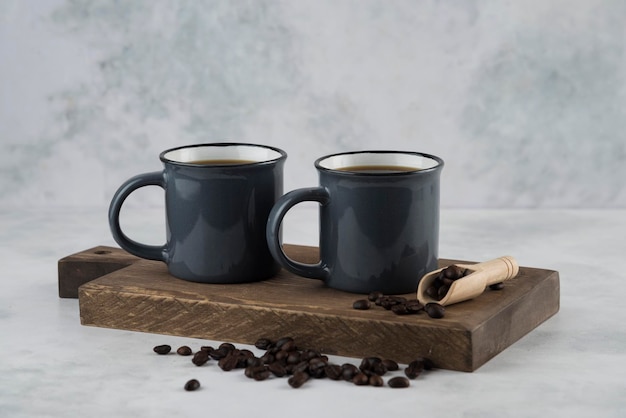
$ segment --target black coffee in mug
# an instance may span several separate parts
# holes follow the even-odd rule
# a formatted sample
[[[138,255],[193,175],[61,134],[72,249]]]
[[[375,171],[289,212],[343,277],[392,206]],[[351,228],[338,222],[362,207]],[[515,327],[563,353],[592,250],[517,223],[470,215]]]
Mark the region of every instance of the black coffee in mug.
[[[314,163],[319,175],[319,186],[291,191],[279,199],[270,213],[267,229],[267,238],[270,251],[282,267],[300,276],[321,279],[330,287],[357,293],[380,291],[386,294],[415,293],[421,276],[436,269],[438,262],[439,196],[440,175],[444,164],[439,157],[423,153],[394,151],[362,151],[330,155],[319,159]],[[304,264],[288,258],[283,251],[280,240],[280,231],[282,219],[291,207],[303,201],[315,201],[320,203],[320,262],[316,264]]]
[[[159,157],[164,166],[164,170],[137,175],[122,184],[112,199],[109,211],[109,223],[113,237],[121,248],[139,257],[166,262],[170,273],[176,277],[192,281],[211,283],[239,283],[266,279],[276,274],[280,269],[268,249],[265,233],[268,215],[275,202],[283,193],[283,168],[287,153],[279,149],[261,145],[232,143],[214,143],[179,147],[162,152]],[[161,186],[165,193],[166,243],[161,246],[152,246],[139,243],[126,236],[120,226],[119,215],[123,202],[134,190],[149,185]]]

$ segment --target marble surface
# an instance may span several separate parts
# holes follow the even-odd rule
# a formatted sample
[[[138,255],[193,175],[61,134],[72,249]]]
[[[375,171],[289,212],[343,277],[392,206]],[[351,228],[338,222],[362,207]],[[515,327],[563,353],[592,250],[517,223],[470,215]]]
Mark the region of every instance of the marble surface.
[[[342,417],[361,415],[463,417],[622,417],[626,415],[626,314],[622,306],[626,287],[622,254],[626,245],[626,213],[622,210],[446,210],[442,211],[440,257],[482,260],[506,254],[514,255],[521,265],[553,269],[560,272],[561,304],[559,313],[472,373],[437,370],[418,378],[409,389],[358,387],[343,382],[313,381],[299,390],[291,389],[283,378],[254,383],[239,372],[224,373],[214,365],[199,369],[181,356],[160,357],[151,352],[153,346],[160,344],[199,346],[216,342],[177,337],[80,326],[77,300],[57,298],[57,259],[99,244],[114,245],[107,226],[105,208],[50,208],[27,210],[0,210],[0,256],[2,261],[0,309],[0,417],[128,416],[139,417],[237,416]],[[164,238],[162,209],[128,208],[124,212],[128,233],[136,239],[159,244]],[[295,207],[285,220],[285,241],[300,244],[317,245],[316,207]],[[182,387],[189,378],[197,378],[203,386],[196,392],[185,392]],[[333,358],[342,362],[357,359]]]
[[[93,0],[2,0],[0,10],[0,202],[15,208],[30,205],[77,206],[107,203],[118,185],[133,174],[159,169],[158,153],[167,148],[192,143],[223,141],[260,142],[280,147],[288,151],[286,189],[313,185],[317,179],[312,164],[316,157],[339,151],[379,148],[421,151],[439,155],[447,162],[443,175],[442,204],[450,208],[624,208],[626,204],[626,113],[626,26],[626,3],[621,0],[526,0],[522,2],[466,1],[311,0],[205,1],[135,0],[128,2]],[[147,192],[137,198],[142,205],[159,202],[160,194]]]

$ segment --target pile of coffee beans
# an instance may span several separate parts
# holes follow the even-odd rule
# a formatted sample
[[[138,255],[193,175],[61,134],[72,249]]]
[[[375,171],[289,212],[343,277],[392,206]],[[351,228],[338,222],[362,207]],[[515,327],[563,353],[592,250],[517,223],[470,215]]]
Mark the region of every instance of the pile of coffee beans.
[[[425,305],[421,304],[417,299],[409,300],[403,296],[385,295],[381,292],[375,291],[369,294],[367,299],[362,299],[356,300],[353,304],[353,309],[366,310],[372,308],[372,301],[376,306],[380,306],[385,309],[389,310],[398,315],[403,315],[418,314],[425,311],[431,318],[443,318],[445,311],[445,307],[436,303],[429,303]]]
[[[201,346],[200,350],[194,353],[190,347],[184,346],[177,348],[176,353],[182,356],[192,356],[192,363],[200,367],[213,360],[224,371],[243,370],[245,376],[256,381],[261,381],[273,378],[287,378],[287,383],[293,388],[300,388],[312,379],[328,379],[338,381],[346,381],[359,386],[384,386],[385,382],[383,377],[389,372],[397,372],[400,368],[398,363],[390,359],[382,359],[376,356],[363,358],[358,366],[350,363],[338,364],[331,362],[327,356],[314,349],[300,348],[292,337],[284,337],[277,340],[261,338],[256,341],[255,348],[265,351],[257,357],[251,350],[237,347],[230,343],[221,343],[217,348],[210,346]],[[392,388],[405,388],[410,386],[410,379],[415,379],[425,370],[432,370],[433,362],[425,358],[418,358],[408,364],[404,371],[405,376],[395,376],[388,379],[387,385]],[[200,382],[194,378],[184,384],[185,391],[194,391],[200,388]],[[171,345],[160,345],[153,348],[154,353],[165,355],[171,353]]]

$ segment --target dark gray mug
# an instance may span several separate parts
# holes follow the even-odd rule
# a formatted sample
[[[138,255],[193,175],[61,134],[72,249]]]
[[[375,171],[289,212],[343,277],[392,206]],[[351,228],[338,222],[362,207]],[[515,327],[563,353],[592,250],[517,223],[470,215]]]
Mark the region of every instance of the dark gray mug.
[[[319,187],[305,188],[292,191],[280,198],[271,211],[267,226],[267,238],[270,251],[282,267],[300,276],[321,279],[330,287],[356,293],[382,292],[386,294],[402,294],[416,291],[419,280],[423,275],[437,268],[438,252],[440,176],[444,163],[439,157],[415,152],[387,151],[361,151],[327,156],[314,161],[319,175]],[[320,203],[320,262],[316,264],[304,264],[288,258],[282,249],[280,231],[283,218],[290,208],[302,201],[315,201]]]
[[[254,144],[224,143],[214,143],[180,147],[164,151],[159,155],[165,170],[138,175],[126,181],[117,191],[112,199],[109,210],[109,223],[114,240],[128,252],[142,258],[164,261],[168,266],[169,272],[176,277],[192,281],[211,283],[237,283],[263,280],[276,274],[281,269],[270,254],[265,237],[267,219],[272,206],[283,193],[283,169],[287,154],[280,149]],[[121,229],[119,219],[120,210],[125,199],[136,189],[150,185],[161,186],[165,192],[166,243],[161,246],[146,245],[129,239]]]

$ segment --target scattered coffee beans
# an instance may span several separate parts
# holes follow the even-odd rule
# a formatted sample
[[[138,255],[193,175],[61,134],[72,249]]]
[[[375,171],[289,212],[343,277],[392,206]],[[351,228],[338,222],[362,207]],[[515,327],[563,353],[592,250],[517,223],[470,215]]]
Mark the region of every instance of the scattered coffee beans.
[[[406,388],[410,386],[410,381],[406,377],[398,376],[397,376],[390,379],[389,378],[388,385],[392,388]]]
[[[217,349],[205,346],[193,354],[192,363],[200,367],[212,358],[216,359],[219,367],[225,371],[243,368],[245,377],[258,381],[274,378],[288,377],[287,382],[292,388],[299,388],[312,378],[317,379],[327,378],[336,381],[343,380],[359,386],[369,386],[380,387],[385,385],[384,375],[399,369],[398,363],[392,360],[373,356],[363,358],[358,366],[348,363],[341,365],[331,363],[328,357],[316,350],[299,348],[295,340],[289,336],[276,341],[266,338],[258,339],[254,346],[266,347],[265,353],[258,357],[250,350],[235,347],[232,343],[221,343]],[[404,371],[407,377],[414,379],[424,370],[431,370],[432,362],[425,358],[418,358],[408,364]],[[409,380],[403,376],[397,376],[389,379],[387,383],[392,388],[409,387]],[[200,384],[195,378],[185,383],[185,390],[192,391],[199,389]],[[176,351],[182,355],[192,355],[191,347],[183,346]],[[166,345],[154,347],[155,352],[168,353],[171,347]]]
[[[429,316],[430,317],[436,319],[443,318],[445,314],[445,309],[442,305],[435,303],[427,303],[425,306],[425,310]]]
[[[198,380],[194,379],[190,379],[184,386],[184,389],[187,391],[194,391],[200,388],[200,384]]]
[[[177,349],[177,354],[184,356],[188,356],[192,354],[192,351],[190,347],[186,346],[182,346]]]
[[[168,354],[171,350],[171,346],[169,345],[158,345],[153,348],[153,351],[158,354],[163,355]]]

